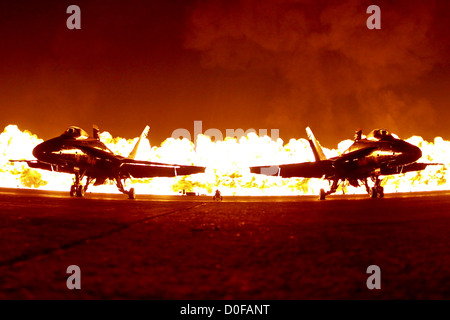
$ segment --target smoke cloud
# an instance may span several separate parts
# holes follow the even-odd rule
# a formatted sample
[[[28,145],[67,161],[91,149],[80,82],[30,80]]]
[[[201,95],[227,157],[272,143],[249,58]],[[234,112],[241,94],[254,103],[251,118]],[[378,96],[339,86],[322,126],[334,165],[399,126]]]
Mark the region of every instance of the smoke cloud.
[[[274,92],[258,112],[266,114],[264,126],[273,128],[288,127],[299,136],[304,136],[304,127],[309,124],[322,136],[334,137],[340,132],[347,137],[354,129],[362,128],[369,130],[375,127],[383,127],[401,135],[411,135],[420,128],[426,130],[432,127],[437,118],[437,113],[427,96],[421,96],[416,92],[423,80],[443,64],[448,64],[448,58],[445,53],[449,47],[448,37],[442,38],[443,17],[441,13],[448,5],[441,1],[380,1],[376,3],[381,9],[381,30],[369,30],[366,26],[366,20],[370,16],[366,11],[371,2],[354,0],[334,1],[299,0],[218,0],[201,2],[192,10],[185,42],[187,47],[201,53],[203,67],[263,74],[273,80]],[[255,110],[242,111],[250,113]]]

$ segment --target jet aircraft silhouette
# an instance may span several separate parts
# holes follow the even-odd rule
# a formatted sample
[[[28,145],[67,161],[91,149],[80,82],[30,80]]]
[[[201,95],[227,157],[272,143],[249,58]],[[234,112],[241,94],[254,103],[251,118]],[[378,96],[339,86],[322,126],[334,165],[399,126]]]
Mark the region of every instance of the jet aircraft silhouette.
[[[82,129],[76,126],[71,126],[61,135],[43,142],[33,149],[33,156],[38,160],[10,160],[14,162],[25,161],[29,167],[46,170],[74,174],[75,178],[70,190],[70,196],[83,197],[89,186],[94,180],[94,186],[104,184],[107,179],[114,180],[119,191],[128,195],[130,199],[135,199],[135,189],[125,190],[124,181],[129,178],[173,177],[179,175],[188,175],[205,172],[205,167],[161,163],[135,160],[136,155],[140,142],[147,137],[149,126],[145,128],[128,157],[124,157],[113,153],[100,139],[98,127],[94,126],[92,138]],[[81,181],[86,178],[84,186]]]
[[[327,159],[320,144],[308,126],[306,130],[309,142],[316,161],[310,162],[250,167],[250,172],[255,174],[276,175],[286,178],[296,177],[311,178],[323,178],[332,182],[330,190],[326,192],[321,188],[320,193],[320,200],[325,200],[325,196],[335,193],[340,183],[346,182],[355,187],[364,185],[369,196],[373,198],[384,196],[384,189],[381,185],[380,176],[399,174],[407,172],[423,170],[429,165],[440,165],[436,163],[420,163],[416,162],[422,155],[420,148],[400,139],[396,138],[385,129],[376,129],[369,133],[366,138],[362,138],[362,130],[356,131],[354,142],[342,155]],[[373,186],[369,185],[368,178],[373,181]]]

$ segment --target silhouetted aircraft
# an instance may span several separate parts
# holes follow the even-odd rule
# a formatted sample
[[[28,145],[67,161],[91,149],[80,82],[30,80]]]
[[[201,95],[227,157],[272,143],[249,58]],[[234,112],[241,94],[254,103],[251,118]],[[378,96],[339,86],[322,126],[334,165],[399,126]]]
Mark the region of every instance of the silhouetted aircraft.
[[[296,177],[311,178],[323,178],[332,181],[331,188],[327,193],[324,189],[320,189],[320,200],[325,200],[326,196],[335,192],[341,182],[346,182],[355,187],[363,185],[371,198],[384,197],[384,190],[381,184],[380,176],[398,174],[425,169],[429,165],[440,165],[435,163],[419,163],[415,162],[422,156],[421,150],[417,147],[393,136],[386,130],[382,129],[373,130],[362,140],[362,130],[356,131],[354,142],[342,155],[333,158],[327,159],[324,154],[320,144],[313,135],[311,130],[308,126],[306,130],[309,142],[316,161],[311,162],[265,166],[255,166],[250,168],[251,173],[280,176],[284,178]],[[373,180],[373,187],[369,186],[368,179]]]
[[[72,125],[61,135],[43,142],[33,149],[33,155],[38,160],[11,160],[12,162],[25,161],[29,167],[34,168],[66,173],[75,174],[75,179],[70,191],[71,196],[83,197],[89,185],[95,180],[94,186],[104,184],[107,179],[114,180],[119,191],[128,195],[131,200],[135,198],[134,188],[125,191],[123,182],[129,178],[173,177],[179,175],[187,175],[205,172],[205,167],[169,164],[134,160],[141,140],[147,137],[149,126],[145,128],[128,157],[124,157],[113,153],[99,138],[99,129],[94,125],[92,138],[82,129]],[[86,176],[86,182],[83,187],[82,181]]]

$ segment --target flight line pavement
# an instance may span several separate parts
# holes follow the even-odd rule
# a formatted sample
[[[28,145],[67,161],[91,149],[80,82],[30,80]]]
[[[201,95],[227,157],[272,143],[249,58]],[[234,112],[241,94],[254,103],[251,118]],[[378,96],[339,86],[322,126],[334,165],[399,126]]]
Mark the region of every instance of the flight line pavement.
[[[225,197],[223,202],[213,201],[211,197],[161,196],[138,196],[138,200],[129,200],[123,195],[100,195],[88,194],[86,198],[71,198],[65,193],[0,188],[0,299],[143,299],[156,300],[200,299],[204,300],[241,299],[299,300],[310,299],[450,299],[450,192],[388,194],[382,199],[370,199],[365,196],[333,196],[319,202],[316,197]],[[66,283],[71,274],[66,271],[70,265],[79,266],[81,289],[69,290]],[[369,289],[366,282],[371,275],[366,269],[372,265],[379,266],[381,289]]]

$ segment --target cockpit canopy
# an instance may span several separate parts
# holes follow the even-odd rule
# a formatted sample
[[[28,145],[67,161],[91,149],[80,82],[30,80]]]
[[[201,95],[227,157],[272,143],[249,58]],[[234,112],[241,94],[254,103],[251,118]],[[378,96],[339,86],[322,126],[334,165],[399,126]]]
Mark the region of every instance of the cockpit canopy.
[[[63,134],[63,135],[67,135],[73,137],[73,138],[78,140],[82,139],[86,139],[90,137],[89,136],[82,128],[75,126],[70,126]]]
[[[385,129],[375,129],[368,134],[366,138],[369,140],[390,140],[394,139],[393,135],[387,130]]]

